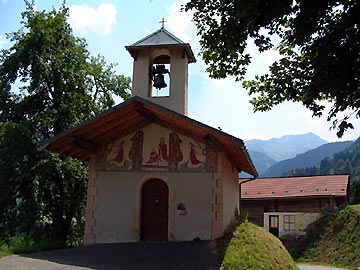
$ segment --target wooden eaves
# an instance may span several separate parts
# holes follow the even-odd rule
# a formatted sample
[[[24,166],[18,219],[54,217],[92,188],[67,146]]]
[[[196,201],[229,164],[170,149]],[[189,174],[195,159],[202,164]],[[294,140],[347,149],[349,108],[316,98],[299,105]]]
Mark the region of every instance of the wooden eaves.
[[[63,155],[84,160],[88,160],[91,154],[95,154],[101,147],[111,142],[127,135],[152,123],[155,123],[197,140],[204,141],[211,139],[215,140],[220,149],[224,151],[238,171],[243,171],[257,178],[258,174],[246,148],[242,140],[216,129],[159,105],[136,96],[98,115],[87,120],[81,124],[65,131],[44,142],[39,148],[56,152]]]

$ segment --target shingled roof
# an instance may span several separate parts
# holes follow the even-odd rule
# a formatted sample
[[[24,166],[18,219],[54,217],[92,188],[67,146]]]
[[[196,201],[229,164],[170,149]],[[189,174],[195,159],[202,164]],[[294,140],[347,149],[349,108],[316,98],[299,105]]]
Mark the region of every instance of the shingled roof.
[[[242,200],[255,200],[279,198],[300,197],[317,196],[315,197],[328,196],[347,196],[348,185],[349,181],[349,175],[323,175],[321,176],[288,177],[272,178],[258,178],[255,180],[244,182],[241,186],[241,196]],[[245,179],[241,179],[240,182],[245,181]]]
[[[164,47],[179,47],[184,48],[189,60],[189,63],[197,62],[195,56],[191,48],[190,44],[184,42],[172,34],[164,28],[162,28],[145,37],[129,46],[124,47],[129,51],[132,57],[136,59],[137,52],[151,47],[156,47],[160,45]]]

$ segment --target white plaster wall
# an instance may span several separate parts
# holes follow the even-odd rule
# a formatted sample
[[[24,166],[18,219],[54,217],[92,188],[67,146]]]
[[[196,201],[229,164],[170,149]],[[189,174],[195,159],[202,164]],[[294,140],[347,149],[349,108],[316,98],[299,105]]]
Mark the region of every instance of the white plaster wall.
[[[132,92],[132,96],[136,95],[146,99],[149,99],[149,75],[150,57],[149,52],[145,51],[138,51],[137,60],[134,60],[133,69]]]
[[[238,177],[238,173],[236,169],[232,165],[226,157],[222,153],[217,157],[221,157],[223,161],[223,229],[225,230],[230,223],[234,220],[235,213],[239,208],[239,192]]]
[[[99,172],[98,176],[97,205],[95,214],[96,224],[95,232],[96,234],[96,243],[132,242],[139,240],[139,228],[136,227],[136,220],[141,220],[136,216],[138,212],[136,207],[142,204],[136,201],[142,196],[136,196],[137,187],[142,179],[146,178],[146,172]],[[211,217],[212,219],[211,205],[212,199],[211,194],[211,173],[161,173],[171,182],[168,186],[172,188],[169,192],[173,192],[173,196],[168,198],[173,202],[169,202],[169,214],[169,224],[169,230],[175,241],[185,241],[192,240],[197,237],[203,240],[211,239]],[[187,212],[186,215],[179,215],[176,208],[179,203],[185,204]],[[170,211],[174,211],[171,215]]]
[[[95,231],[96,235],[96,243],[104,243],[127,242],[135,241],[136,237],[133,230],[134,225],[136,198],[135,194],[137,179],[139,177],[137,174],[113,172],[99,172],[98,177],[97,205],[95,215],[96,223],[96,227]]]
[[[190,241],[197,237],[203,240],[211,240],[211,227],[212,213],[211,209],[212,201],[212,196],[211,173],[184,173],[168,176],[174,179],[174,187],[176,191],[174,198],[174,208],[175,213],[174,222],[174,236],[176,241]],[[181,203],[185,204],[186,210],[186,215],[180,215],[177,210],[177,205]]]
[[[269,231],[269,216],[272,215],[278,215],[279,217],[279,238],[280,238],[288,234],[295,234],[296,232],[305,230],[308,225],[314,222],[320,218],[322,214],[318,213],[314,213],[292,212],[267,212],[265,213],[264,214],[264,228]],[[285,231],[284,228],[284,216],[286,215],[295,215],[295,231]]]
[[[183,48],[169,50],[171,51],[155,48],[157,49],[149,50],[139,51],[135,62],[134,60],[133,71],[132,96],[136,95],[168,108],[179,113],[186,115],[188,114],[188,59],[187,55],[183,55]],[[149,78],[149,69],[152,57],[154,58],[160,54],[160,52],[170,56],[170,91],[169,97],[152,97],[149,95],[151,84],[152,84]]]

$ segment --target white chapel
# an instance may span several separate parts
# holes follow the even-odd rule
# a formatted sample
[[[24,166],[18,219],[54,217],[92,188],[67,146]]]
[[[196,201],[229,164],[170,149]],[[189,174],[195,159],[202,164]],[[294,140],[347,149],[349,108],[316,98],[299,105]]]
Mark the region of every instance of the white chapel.
[[[89,171],[86,220],[84,236],[85,244],[128,242],[141,241],[191,241],[195,239],[206,240],[216,239],[222,235],[239,210],[239,194],[238,173],[243,171],[257,177],[256,170],[242,140],[188,117],[188,65],[197,62],[190,45],[181,41],[163,27],[126,48],[133,59],[133,72],[132,97],[120,104],[58,135],[46,142],[45,149],[89,162]]]

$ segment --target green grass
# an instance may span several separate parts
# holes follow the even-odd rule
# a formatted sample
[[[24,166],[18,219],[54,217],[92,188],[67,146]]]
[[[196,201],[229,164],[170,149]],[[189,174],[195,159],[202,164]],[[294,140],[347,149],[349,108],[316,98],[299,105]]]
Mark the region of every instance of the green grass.
[[[360,204],[356,204],[358,205],[349,205],[348,207],[355,211],[357,211],[359,214],[360,216]]]
[[[14,254],[10,247],[8,245],[4,244],[3,243],[0,247],[0,258],[3,257],[8,256]]]
[[[58,249],[67,247],[65,242],[57,240],[46,240],[34,241],[31,237],[25,236],[27,237],[11,237],[8,241],[0,243],[0,257],[3,257],[15,254],[32,253],[48,250]]]
[[[314,237],[311,232],[302,240],[307,242],[301,251],[299,261],[312,262],[323,262],[328,264],[355,268],[360,266],[360,205],[350,205],[325,220],[326,221],[323,225],[325,229],[324,233],[318,237]],[[314,231],[316,234],[316,225]]]
[[[222,269],[227,270],[239,270],[243,269],[250,270],[264,269],[269,270],[285,270],[298,269],[295,263],[279,239],[274,236],[264,229],[252,223],[245,221],[245,222],[235,227],[222,238],[218,240],[219,253],[223,256]]]

